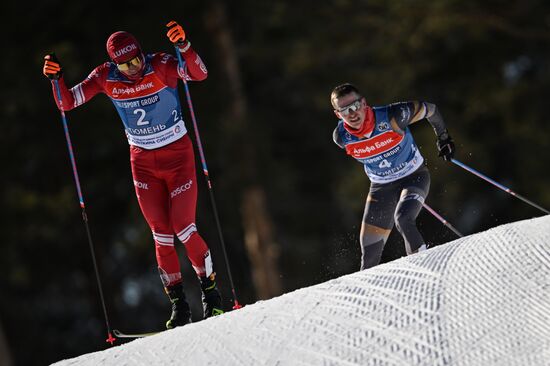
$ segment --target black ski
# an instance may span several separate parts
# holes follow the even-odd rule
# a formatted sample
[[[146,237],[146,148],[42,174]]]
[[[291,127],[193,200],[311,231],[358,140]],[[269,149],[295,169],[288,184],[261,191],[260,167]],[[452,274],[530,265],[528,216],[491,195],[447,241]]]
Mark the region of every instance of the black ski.
[[[121,338],[142,338],[154,335],[161,333],[161,331],[144,333],[124,333],[116,329],[113,329],[113,333],[116,337]]]

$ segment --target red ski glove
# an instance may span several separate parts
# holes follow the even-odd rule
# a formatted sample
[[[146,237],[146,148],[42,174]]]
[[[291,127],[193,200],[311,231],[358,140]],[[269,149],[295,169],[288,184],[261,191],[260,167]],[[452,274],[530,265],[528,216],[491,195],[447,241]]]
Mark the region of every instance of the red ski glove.
[[[44,59],[43,74],[50,79],[57,80],[61,77],[62,73],[62,69],[59,62],[54,53],[45,56]]]
[[[168,28],[167,36],[171,42],[178,46],[180,46],[184,44],[186,37],[185,33],[181,25],[179,25],[175,20],[174,22],[173,20],[166,24],[166,25],[169,29]]]

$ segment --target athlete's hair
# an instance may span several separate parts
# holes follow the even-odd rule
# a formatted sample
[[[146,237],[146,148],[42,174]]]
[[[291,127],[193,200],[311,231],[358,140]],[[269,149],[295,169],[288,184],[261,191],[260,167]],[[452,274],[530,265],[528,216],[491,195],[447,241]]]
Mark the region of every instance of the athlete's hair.
[[[331,103],[335,108],[334,100],[343,96],[351,93],[355,93],[360,96],[361,94],[357,88],[353,85],[350,83],[345,83],[335,87],[331,93]]]

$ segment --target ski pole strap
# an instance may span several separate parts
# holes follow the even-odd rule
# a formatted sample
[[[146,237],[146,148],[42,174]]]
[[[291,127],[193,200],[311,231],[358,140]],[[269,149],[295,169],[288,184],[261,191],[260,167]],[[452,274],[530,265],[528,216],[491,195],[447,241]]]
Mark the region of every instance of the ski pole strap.
[[[53,80],[59,102],[61,107],[60,109],[64,131],[68,149],[75,182],[80,205],[84,210],[85,206],[80,185],[80,182],[77,169],[73,150],[67,122],[65,114],[63,108],[63,104],[59,86],[58,84],[58,80]]]
[[[523,201],[528,204],[546,213],[546,214],[550,214],[550,211],[542,207],[522,196],[516,193],[510,189],[488,177],[484,175],[478,171],[472,168],[453,158],[450,161],[471,173],[481,178],[494,185],[500,189]]]

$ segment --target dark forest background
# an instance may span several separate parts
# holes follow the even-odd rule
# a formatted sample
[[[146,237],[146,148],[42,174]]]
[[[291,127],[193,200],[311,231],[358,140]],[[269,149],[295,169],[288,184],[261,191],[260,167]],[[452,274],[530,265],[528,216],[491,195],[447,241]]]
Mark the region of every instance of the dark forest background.
[[[550,207],[550,190],[548,101],[550,97],[550,3],[543,0],[489,1],[474,0],[402,1],[265,1],[236,0],[232,1],[128,2],[103,3],[50,1],[31,6],[14,2],[5,3],[0,16],[3,38],[1,106],[2,171],[0,224],[3,237],[0,253],[0,365],[41,365],[107,348],[105,324],[86,235],[75,188],[59,111],[55,108],[50,83],[42,74],[43,55],[55,51],[63,66],[69,87],[83,80],[94,67],[107,60],[105,41],[112,32],[125,29],[136,35],[145,51],[173,52],[163,27],[171,19],[179,21],[209,69],[208,80],[190,85],[239,302],[248,304],[353,272],[359,269],[358,231],[369,183],[360,165],[332,143],[332,131],[336,123],[328,98],[333,87],[344,82],[356,83],[371,105],[418,99],[437,104],[457,145],[456,158],[545,207]],[[101,95],[67,115],[111,326],[126,331],[160,331],[171,310],[157,273],[152,237],[135,199],[129,165],[128,146],[116,111],[106,96]],[[411,128],[432,173],[431,192],[426,202],[466,235],[506,223],[538,216],[542,213],[437,156],[434,132],[425,120]],[[200,189],[197,223],[212,251],[227,310],[232,304],[231,288],[203,176],[198,165]],[[425,210],[417,222],[428,243],[436,247],[457,237]],[[180,245],[186,290],[198,321],[200,309],[198,284]],[[403,240],[394,230],[386,246],[383,262],[404,256]],[[182,86],[180,92],[188,129],[193,132]]]

